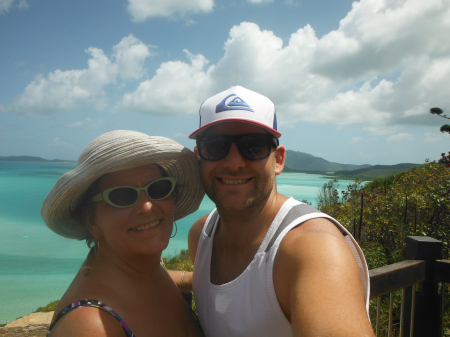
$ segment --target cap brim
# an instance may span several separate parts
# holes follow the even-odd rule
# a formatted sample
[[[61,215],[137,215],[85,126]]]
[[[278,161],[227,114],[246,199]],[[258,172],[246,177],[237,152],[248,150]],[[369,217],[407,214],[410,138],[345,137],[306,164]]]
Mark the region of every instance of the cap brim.
[[[201,127],[195,131],[190,135],[189,134],[189,139],[195,139],[207,129],[212,126],[222,123],[233,122],[240,122],[244,123],[251,124],[261,127],[268,131],[274,136],[278,139],[281,135],[281,133],[274,129],[269,127],[265,124],[258,122],[254,120],[241,118],[237,118],[233,117],[235,118],[230,118],[222,119],[212,122]]]

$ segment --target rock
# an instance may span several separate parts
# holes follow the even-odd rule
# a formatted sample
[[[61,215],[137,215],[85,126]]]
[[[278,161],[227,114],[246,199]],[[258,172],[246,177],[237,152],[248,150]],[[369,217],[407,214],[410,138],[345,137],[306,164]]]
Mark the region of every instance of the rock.
[[[46,337],[47,333],[48,327],[47,325],[37,325],[33,326],[31,325],[25,328],[21,327],[17,327],[9,328],[4,327],[0,328],[0,336],[3,337]],[[33,327],[31,330],[28,328]]]
[[[22,327],[26,327],[32,325],[44,325],[49,326],[54,313],[53,311],[51,312],[43,313],[41,312],[33,313],[24,317],[18,319],[7,324],[6,324],[5,328]]]
[[[33,313],[24,317],[18,319],[7,324],[2,328],[0,328],[0,337],[45,337],[52,318],[54,312],[42,313],[38,313]]]

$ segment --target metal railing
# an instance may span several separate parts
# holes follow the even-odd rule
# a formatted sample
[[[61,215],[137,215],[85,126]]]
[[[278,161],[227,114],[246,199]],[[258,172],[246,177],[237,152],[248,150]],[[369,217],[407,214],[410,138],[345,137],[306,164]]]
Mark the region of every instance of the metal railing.
[[[370,270],[371,293],[370,300],[377,299],[376,322],[375,333],[380,336],[381,326],[380,319],[381,315],[382,297],[389,294],[389,315],[385,336],[394,337],[393,326],[393,314],[394,292],[402,291],[401,299],[400,316],[397,323],[396,336],[405,337],[444,337],[444,283],[450,283],[450,260],[442,260],[442,242],[428,237],[410,236],[406,238],[405,261]],[[441,290],[439,294],[439,283]]]

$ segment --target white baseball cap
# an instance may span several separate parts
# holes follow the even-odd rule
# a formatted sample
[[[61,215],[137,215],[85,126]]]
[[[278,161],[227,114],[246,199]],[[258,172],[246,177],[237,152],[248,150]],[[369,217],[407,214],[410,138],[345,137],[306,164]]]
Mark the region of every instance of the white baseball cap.
[[[214,125],[225,122],[242,122],[256,125],[264,128],[277,138],[282,135],[277,130],[276,110],[274,103],[268,98],[260,94],[240,86],[235,86],[207,99],[201,106],[199,111],[200,119],[200,127],[189,136],[190,139],[194,139],[208,128]]]

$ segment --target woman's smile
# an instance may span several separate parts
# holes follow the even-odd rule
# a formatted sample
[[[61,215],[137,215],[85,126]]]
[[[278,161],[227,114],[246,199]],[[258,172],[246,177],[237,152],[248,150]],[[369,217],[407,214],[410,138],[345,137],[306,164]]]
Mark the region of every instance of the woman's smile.
[[[151,223],[145,224],[141,226],[131,228],[130,231],[140,231],[155,227],[156,226],[160,223],[160,220],[158,220]]]

